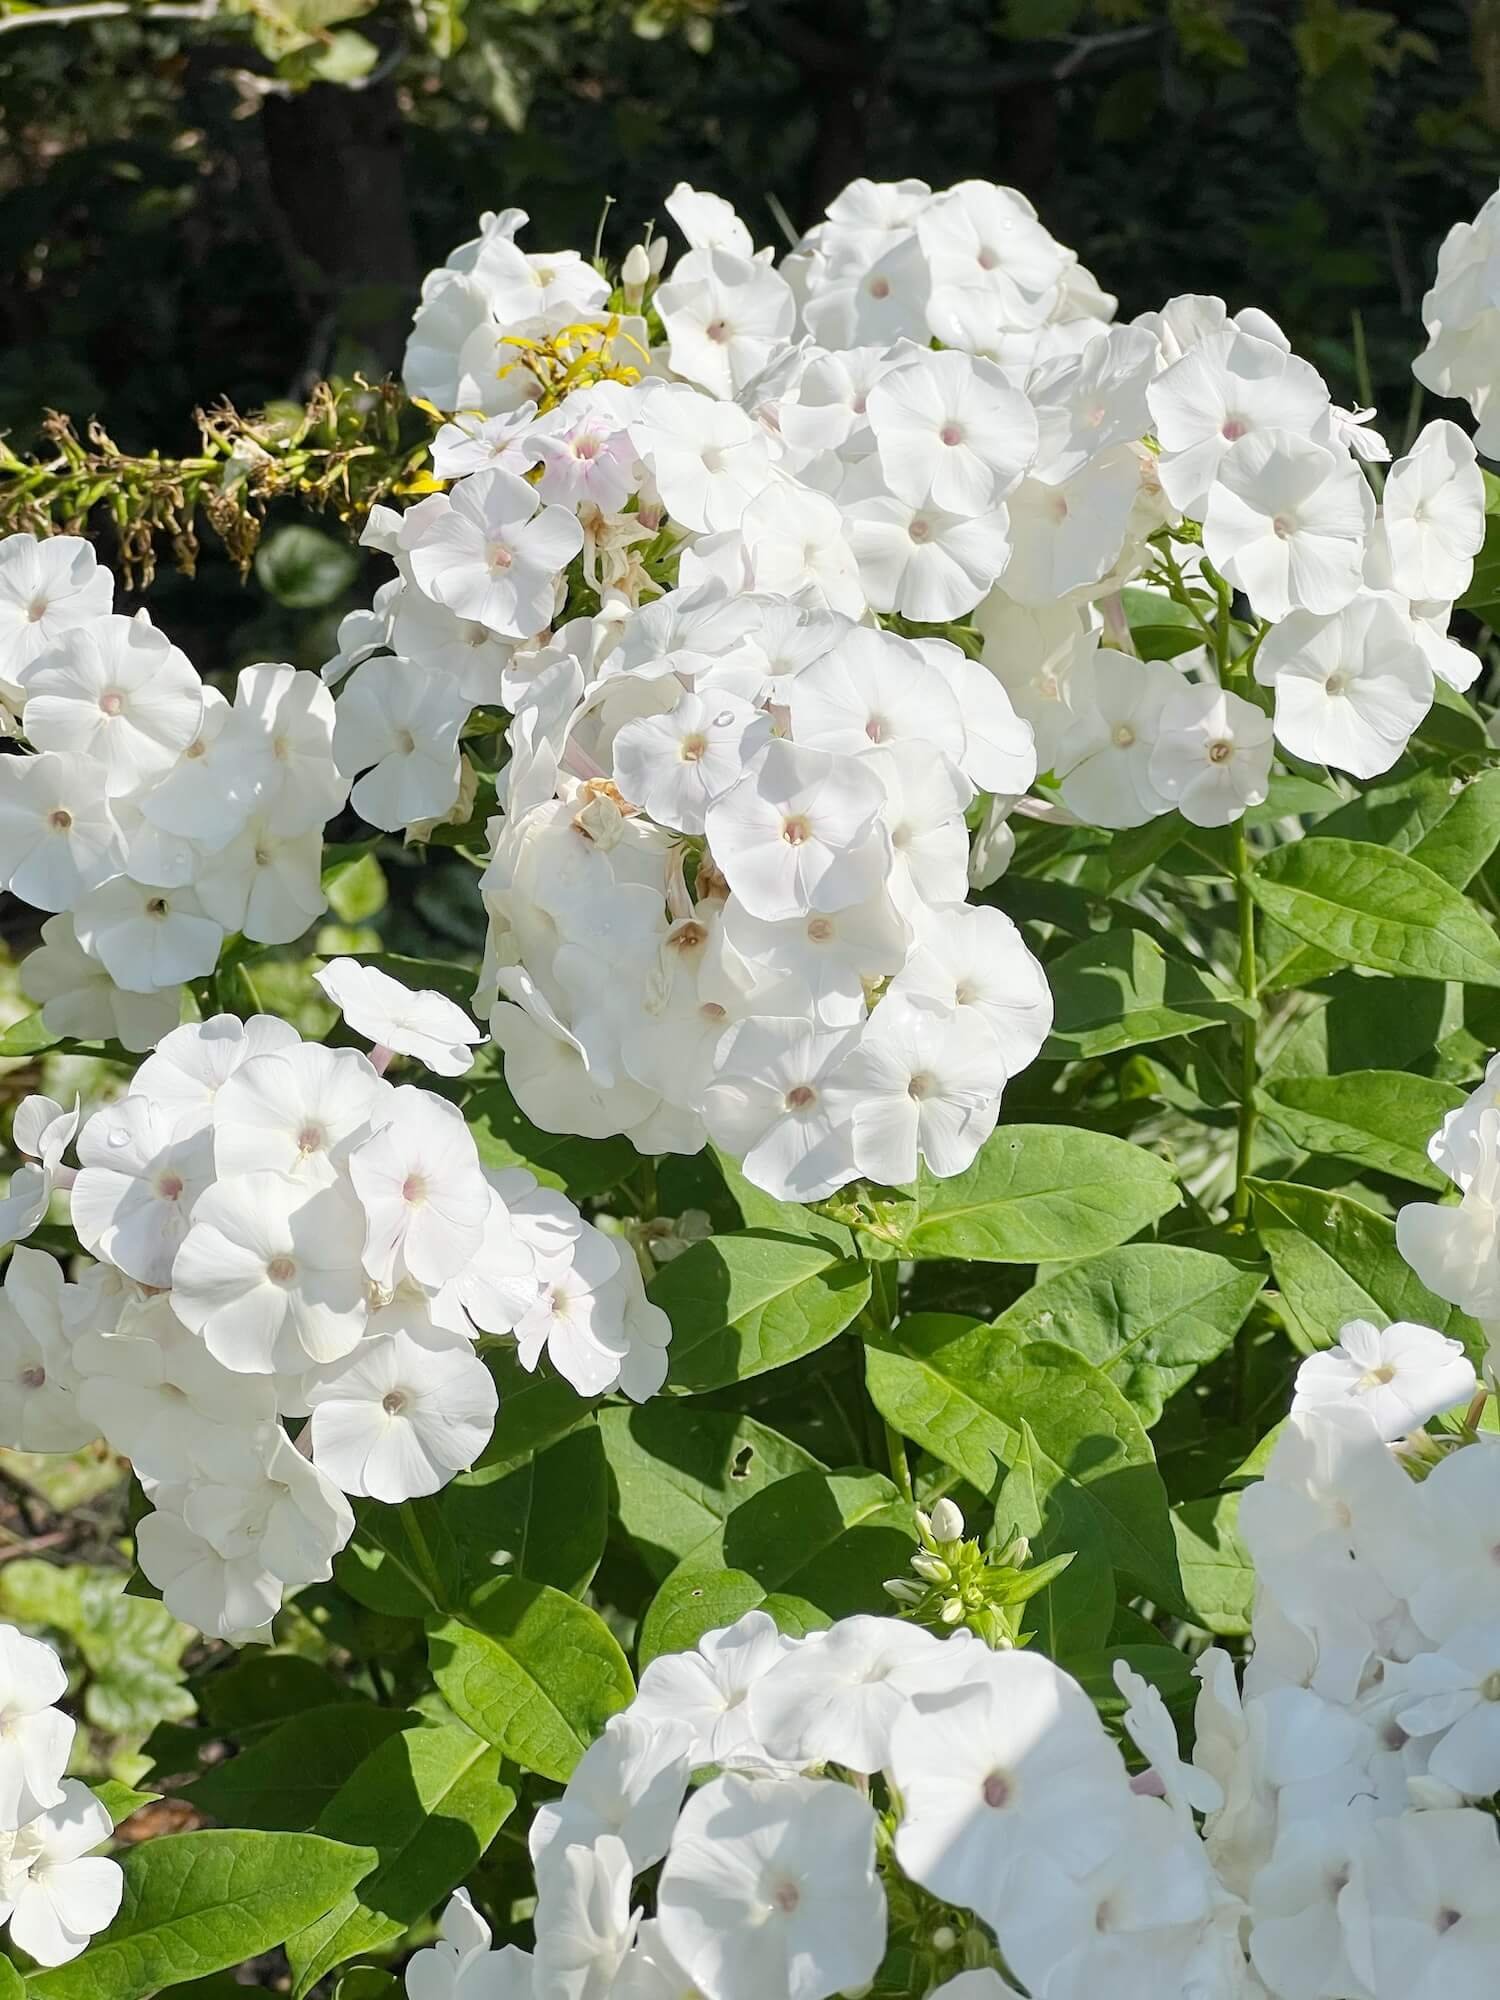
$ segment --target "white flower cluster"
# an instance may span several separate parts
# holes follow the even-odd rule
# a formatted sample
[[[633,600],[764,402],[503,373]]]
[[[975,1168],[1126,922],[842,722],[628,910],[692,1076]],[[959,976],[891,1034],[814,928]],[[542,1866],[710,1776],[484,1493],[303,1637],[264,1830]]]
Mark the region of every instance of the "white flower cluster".
[[[43,1966],[61,1965],[77,1956],[96,1933],[112,1922],[122,1900],[123,1878],[117,1862],[91,1854],[112,1832],[111,1816],[83,1783],[65,1777],[76,1725],[57,1705],[67,1692],[67,1676],[53,1648],[0,1623],[0,1924],[8,1924],[12,1942]]]
[[[490,1933],[462,1891],[448,1908],[441,1942],[408,1965],[410,2000],[678,2000],[817,2000],[867,1989],[894,1941],[922,1971],[912,1991],[961,2000],[1003,2000],[1020,1986],[1040,2000],[1488,2000],[1500,1941],[1500,1842],[1492,1805],[1500,1779],[1500,1443],[1405,1445],[1420,1480],[1388,1444],[1472,1393],[1476,1377],[1456,1344],[1426,1328],[1353,1326],[1301,1371],[1292,1415],[1240,1518],[1260,1574],[1254,1652],[1241,1690],[1229,1655],[1212,1647],[1197,1659],[1196,1749],[1184,1763],[1163,1697],[1122,1660],[1115,1667],[1126,1733],[1146,1765],[1135,1777],[1080,1684],[1043,1657],[862,1615],[794,1640],[759,1610],[646,1667],[635,1700],[586,1752],[560,1798],[537,1809],[529,1836],[538,1889],[534,1953],[490,1950]],[[637,1880],[650,1871],[650,1917],[638,1904]],[[947,1501],[940,1535],[964,1531]]]
[[[1500,457],[1500,361],[1497,357],[1497,340],[1500,336],[1500,273],[1495,260],[1500,244],[1500,195],[1498,191],[1486,201],[1472,223],[1453,224],[1440,248],[1434,282],[1422,300],[1421,312],[1429,345],[1413,366],[1417,379],[1436,394],[1467,400],[1478,426],[1476,442],[1486,457]]]
[[[243,670],[231,705],[141,611],[131,619],[112,613],[113,583],[87,543],[66,535],[41,541],[23,533],[0,541],[0,698],[7,726],[23,735],[33,754],[0,757],[0,885],[51,916],[42,928],[43,946],[26,961],[23,982],[57,1035],[116,1039],[135,1052],[149,1049],[180,1020],[182,983],[212,972],[226,937],[235,932],[267,946],[299,939],[327,907],[320,880],[323,823],[341,810],[349,792],[332,755],[333,701],[317,675],[275,664]]]
[[[41,1097],[25,1100],[16,1124],[38,1149],[29,1185],[10,1197],[12,1235],[36,1224],[54,1190],[65,1192],[79,1242],[100,1261],[70,1284],[53,1258],[18,1247],[0,1289],[0,1441],[29,1450],[69,1451],[101,1434],[132,1462],[154,1509],[137,1527],[137,1559],[174,1614],[222,1638],[266,1639],[285,1590],[326,1578],[355,1525],[346,1495],[394,1503],[436,1491],[477,1459],[493,1432],[498,1392],[473,1344],[483,1336],[513,1335],[522,1364],[534,1369],[543,1352],[582,1395],[614,1388],[642,1400],[662,1385],[670,1323],[646,1298],[636,1258],[523,1170],[485,1171],[459,1109],[440,1096],[381,1074],[397,1047],[463,1067],[474,1026],[441,995],[411,993],[375,969],[336,960],[319,977],[376,1045],[373,1055],[308,1043],[276,1018],[223,1016],[172,1030],[136,1073],[126,1094],[83,1120]],[[308,1418],[295,1443],[282,1420]],[[77,1168],[61,1157],[76,1135]]]
[[[1465,687],[1477,663],[1445,635],[1483,535],[1484,491],[1470,442],[1452,423],[1431,423],[1373,496],[1364,463],[1389,455],[1263,313],[1188,294],[1131,324],[1013,190],[857,182],[777,269],[720,199],[679,186],[665,204],[689,247],[668,270],[661,239],[628,255],[617,286],[578,254],[523,251],[520,210],[494,215],[424,285],[405,364],[412,394],[449,415],[432,445],[436,490],[401,514],[377,508],[365,533],[399,573],[345,623],[323,678],[272,665],[244,669],[229,703],[147,621],[113,615],[111,581],[74,537],[0,543],[0,703],[28,753],[0,758],[0,882],[51,915],[22,977],[54,1032],[151,1048],[180,1018],[180,984],[211,973],[226,936],[290,944],[322,913],[322,826],[348,803],[373,826],[419,838],[474,815],[478,777],[462,745],[512,712],[483,887],[492,923],[480,998],[518,1100],[539,1126],[589,1137],[624,1133],[649,1153],[721,1145],[773,1194],[813,1201],[858,1175],[893,1183],[962,1171],[993,1128],[1006,1081],[1033,1058],[1050,1024],[1045,979],[1003,914],[965,899],[1004,871],[1014,811],[1131,827],[1176,807],[1198,825],[1225,824],[1267,797],[1273,745],[1365,778],[1391,766],[1444,681]],[[1121,589],[1167,590],[1208,631],[1217,591],[1241,591],[1261,629],[1241,657],[1135,658]]]
[[[1486,1368],[1492,1382],[1500,1378],[1500,1058],[1497,1054],[1487,1065],[1485,1076],[1463,1106],[1448,1115],[1427,1146],[1428,1155],[1462,1193],[1458,1205],[1419,1202],[1406,1205],[1397,1216],[1397,1242],[1402,1256],[1429,1288],[1487,1326],[1491,1344]]]

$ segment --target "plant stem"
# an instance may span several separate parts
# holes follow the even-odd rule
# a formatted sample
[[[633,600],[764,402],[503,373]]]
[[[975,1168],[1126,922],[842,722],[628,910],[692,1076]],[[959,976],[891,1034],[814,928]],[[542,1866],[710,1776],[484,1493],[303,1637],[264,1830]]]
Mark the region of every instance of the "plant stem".
[[[447,1592],[413,1502],[408,1501],[401,1504],[400,1515],[409,1541],[417,1557],[422,1586],[437,1610],[448,1611]]]
[[[1232,1221],[1243,1227],[1249,1212],[1249,1178],[1257,1114],[1254,1097],[1258,1079],[1259,994],[1255,938],[1254,905],[1249,889],[1250,860],[1242,816],[1231,825],[1235,890],[1239,925],[1239,986],[1244,999],[1252,1010],[1241,1022],[1241,1087],[1238,1120]]]
[[[907,1504],[914,1504],[915,1496],[909,1463],[904,1442],[900,1435],[889,1422],[884,1422],[885,1443],[893,1479]]]
[[[1229,584],[1215,573],[1214,584],[1217,600],[1217,614],[1213,631],[1215,663],[1221,687],[1226,686],[1232,667],[1232,594]]]

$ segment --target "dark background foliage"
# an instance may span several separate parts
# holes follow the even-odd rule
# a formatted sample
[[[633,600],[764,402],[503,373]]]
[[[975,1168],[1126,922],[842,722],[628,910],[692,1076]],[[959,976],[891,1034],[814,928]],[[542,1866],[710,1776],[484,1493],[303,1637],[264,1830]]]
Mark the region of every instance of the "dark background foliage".
[[[918,175],[937,185],[977,175],[1020,186],[1132,314],[1186,288],[1268,305],[1348,402],[1361,394],[1353,331],[1359,317],[1387,430],[1404,430],[1421,296],[1442,234],[1490,192],[1500,171],[1500,0],[1434,0],[1384,11],[1324,0],[666,0],[85,0],[44,25],[0,0],[0,427],[27,448],[47,407],[100,418],[125,449],[191,450],[193,406],[227,395],[242,409],[302,393],[319,375],[396,367],[418,280],[491,206],[525,206],[535,246],[591,245],[602,223],[605,250],[619,256],[679,177],[730,195],[763,242],[810,223],[850,177]],[[220,559],[190,589],[161,578],[152,609],[210,667],[277,652],[316,665],[329,624],[246,592]]]

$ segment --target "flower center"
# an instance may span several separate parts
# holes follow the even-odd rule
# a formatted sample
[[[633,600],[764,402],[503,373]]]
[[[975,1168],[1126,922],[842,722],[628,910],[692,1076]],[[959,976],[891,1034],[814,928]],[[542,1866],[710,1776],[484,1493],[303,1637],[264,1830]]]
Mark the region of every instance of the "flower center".
[[[315,1124],[309,1123],[302,1128],[298,1135],[298,1148],[301,1153],[308,1154],[322,1150],[326,1142],[326,1135],[322,1128]]]
[[[1479,1684],[1479,1693],[1488,1702],[1500,1702],[1500,1671],[1490,1671]]]
[[[67,832],[74,824],[73,814],[65,808],[57,807],[48,815],[48,823],[53,830],[60,832]]]
[[[961,426],[954,422],[950,422],[943,425],[939,433],[940,440],[945,446],[952,447],[956,446],[962,441],[963,433]]]
[[[155,896],[148,899],[144,907],[147,915],[158,920],[164,919],[169,913],[169,906],[166,899],[161,896]]]
[[[282,1254],[272,1258],[267,1266],[267,1275],[274,1283],[287,1284],[295,1277],[296,1269],[294,1260],[289,1256]]]
[[[1116,726],[1112,733],[1112,740],[1115,746],[1122,749],[1132,747],[1136,740],[1136,733],[1132,726],[1126,723],[1121,723]]]
[[[1336,671],[1328,676],[1325,682],[1325,692],[1331,697],[1342,696],[1347,691],[1348,683],[1348,677],[1343,671]]]
[[[38,1389],[44,1386],[47,1380],[45,1368],[38,1364],[22,1370],[17,1380],[21,1386],[28,1389]]]
[[[419,1173],[412,1173],[403,1180],[401,1192],[403,1200],[410,1205],[420,1205],[427,1200],[427,1186],[424,1176]]]
[[[1231,742],[1223,740],[1219,740],[1212,743],[1209,747],[1208,753],[1209,761],[1214,764],[1221,765],[1227,762],[1232,756],[1233,746]]]
[[[730,337],[730,328],[724,319],[718,318],[708,323],[705,329],[706,338],[718,344],[725,344]]]
[[[994,1771],[985,1778],[981,1789],[984,1802],[990,1808],[1000,1810],[1008,1806],[1012,1800],[1014,1788],[1011,1780],[1004,1772]]]
[[[1357,1390],[1367,1390],[1386,1385],[1396,1378],[1396,1369],[1390,1364],[1381,1364],[1365,1372],[1355,1385]]]
[[[381,1407],[386,1414],[393,1416],[401,1414],[407,1406],[407,1397],[404,1391],[395,1389],[386,1393],[382,1400]]]
[[[1236,416],[1226,418],[1221,428],[1221,434],[1227,442],[1235,442],[1246,435],[1249,427],[1243,418]]]
[[[38,623],[46,614],[49,607],[49,602],[45,597],[39,596],[33,600],[28,607],[27,615],[30,623]]]
[[[513,565],[513,551],[505,543],[496,542],[489,545],[487,556],[488,566],[493,571],[506,571]]]
[[[772,1889],[772,1901],[777,1909],[787,1915],[794,1914],[800,1905],[801,1897],[800,1886],[789,1880],[781,1880]]]
[[[918,1073],[910,1079],[907,1088],[907,1094],[914,1102],[921,1102],[933,1093],[934,1080],[929,1073]]]
[[[169,1171],[159,1175],[156,1183],[158,1195],[165,1201],[175,1201],[179,1199],[184,1189],[183,1179],[179,1174]]]
[[[999,260],[997,253],[987,246],[983,246],[977,253],[977,263],[982,270],[991,271],[997,267]]]
[[[1271,524],[1273,532],[1279,540],[1288,540],[1295,531],[1296,524],[1292,518],[1284,515],[1274,517]]]
[[[397,750],[403,755],[410,755],[415,752],[416,746],[414,735],[409,729],[401,728],[396,731],[394,739]]]
[[[125,705],[123,693],[115,689],[107,689],[100,695],[98,705],[101,711],[107,716],[116,717],[122,713]]]
[[[868,740],[874,743],[879,743],[886,739],[888,728],[888,722],[883,716],[875,715],[869,718],[865,726],[865,734]]]
[[[785,1108],[790,1111],[799,1112],[806,1110],[817,1102],[817,1092],[811,1085],[801,1084],[793,1087],[786,1092],[784,1100]]]
[[[805,934],[810,941],[817,943],[825,943],[835,935],[835,927],[827,917],[815,917],[807,924]]]
[[[868,286],[869,295],[874,299],[883,300],[890,296],[891,288],[889,279],[882,274],[871,279]]]
[[[788,844],[796,846],[805,843],[812,835],[812,826],[805,815],[796,814],[787,817],[783,822],[782,839]]]
[[[706,752],[708,746],[706,737],[700,732],[694,732],[683,738],[679,747],[680,759],[685,762],[694,763],[701,761]]]
[[[921,544],[929,540],[931,536],[931,525],[925,518],[919,515],[913,518],[909,526],[909,537],[915,543]]]

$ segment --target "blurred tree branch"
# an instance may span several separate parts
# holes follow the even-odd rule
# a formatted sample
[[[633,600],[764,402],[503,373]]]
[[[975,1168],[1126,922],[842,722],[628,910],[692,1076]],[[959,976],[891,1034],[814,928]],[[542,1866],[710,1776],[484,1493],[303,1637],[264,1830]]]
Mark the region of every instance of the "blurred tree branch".
[[[77,23],[129,16],[143,21],[172,20],[205,22],[214,19],[219,11],[219,0],[151,0],[151,4],[139,5],[133,0],[78,0],[78,4],[49,5],[17,4],[0,6],[0,34],[35,26],[65,26]]]

